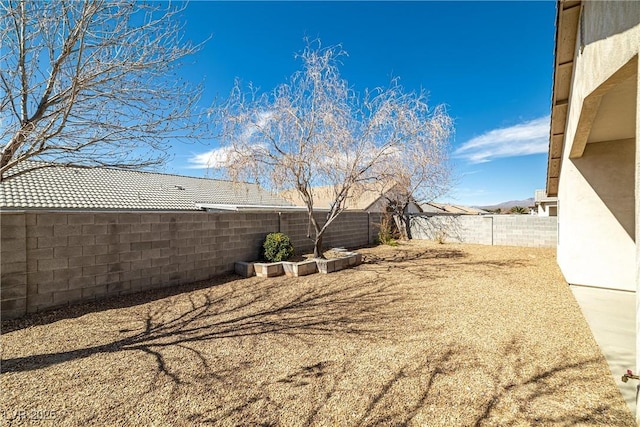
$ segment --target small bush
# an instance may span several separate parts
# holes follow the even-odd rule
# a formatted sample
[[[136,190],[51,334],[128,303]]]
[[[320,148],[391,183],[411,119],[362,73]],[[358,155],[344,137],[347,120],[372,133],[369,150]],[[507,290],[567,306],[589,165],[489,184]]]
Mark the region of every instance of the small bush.
[[[392,215],[390,213],[386,213],[382,215],[377,241],[382,244],[393,246],[398,246],[398,243],[394,235],[394,224]]]
[[[435,241],[440,244],[444,244],[446,242],[447,236],[448,236],[446,231],[442,230],[437,230],[435,233]]]
[[[283,233],[271,233],[266,236],[263,246],[264,252],[264,257],[267,261],[276,262],[284,261],[290,258],[294,253],[294,248],[288,236]]]
[[[399,246],[399,242],[395,239],[394,238],[390,238],[384,242],[385,245],[392,246],[394,247]]]

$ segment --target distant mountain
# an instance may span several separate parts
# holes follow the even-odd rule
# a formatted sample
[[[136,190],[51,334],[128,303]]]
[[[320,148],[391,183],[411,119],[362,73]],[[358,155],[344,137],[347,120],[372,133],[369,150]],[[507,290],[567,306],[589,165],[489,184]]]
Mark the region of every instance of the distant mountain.
[[[487,206],[475,206],[478,208],[485,210],[494,210],[499,208],[504,211],[508,211],[515,206],[520,206],[526,208],[530,207],[535,205],[535,201],[533,197],[523,200],[516,200],[504,202],[495,205]]]

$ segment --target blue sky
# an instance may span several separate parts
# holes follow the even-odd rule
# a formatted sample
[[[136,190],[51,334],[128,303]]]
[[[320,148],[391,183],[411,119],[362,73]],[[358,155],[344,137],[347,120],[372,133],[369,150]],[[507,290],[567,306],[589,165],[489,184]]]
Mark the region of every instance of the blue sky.
[[[236,77],[268,91],[286,80],[301,64],[293,56],[304,48],[303,37],[320,38],[324,46],[341,44],[348,54],[341,69],[342,75],[354,89],[359,90],[387,84],[392,76],[398,76],[407,90],[427,90],[431,105],[446,104],[450,115],[454,118],[456,131],[452,141],[453,163],[457,179],[450,194],[441,200],[470,205],[486,205],[505,201],[532,197],[535,189],[545,187],[554,44],[555,1],[521,2],[461,2],[222,2],[196,1],[190,3],[184,13],[186,38],[198,42],[211,36],[202,49],[182,67],[182,77],[193,82],[203,82],[205,91],[201,104],[205,108],[216,98],[226,97]],[[206,177],[207,171],[194,164],[195,157],[217,147],[214,140],[207,143],[174,146],[174,157],[165,172]]]

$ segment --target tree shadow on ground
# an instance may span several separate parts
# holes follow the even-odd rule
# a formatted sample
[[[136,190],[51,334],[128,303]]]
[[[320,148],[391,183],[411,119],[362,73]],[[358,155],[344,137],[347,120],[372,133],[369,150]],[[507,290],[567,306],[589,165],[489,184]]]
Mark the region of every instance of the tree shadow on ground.
[[[0,323],[0,329],[4,334],[33,326],[44,325],[66,319],[77,318],[87,314],[107,310],[125,308],[143,304],[173,296],[224,284],[238,280],[239,276],[232,274],[223,274],[207,280],[180,285],[146,290],[123,295],[111,296],[92,301],[50,309],[41,312],[31,313],[18,319],[4,320]]]
[[[446,248],[440,249],[415,249],[399,249],[390,254],[382,255],[367,255],[364,261],[364,264],[389,264],[406,263],[414,261],[418,261],[442,259],[457,259],[467,257],[463,250],[455,249],[450,249]]]
[[[223,425],[289,425],[292,419],[295,425],[316,426],[337,424],[356,427],[426,425],[460,425],[475,426],[508,425],[615,425],[624,426],[633,425],[633,416],[623,408],[612,407],[608,402],[616,396],[602,395],[600,399],[566,400],[572,395],[594,386],[602,380],[601,373],[592,373],[601,361],[597,358],[567,358],[549,366],[537,366],[527,358],[526,350],[514,339],[496,351],[496,363],[479,362],[471,349],[454,345],[440,353],[416,352],[392,372],[369,379],[366,387],[351,391],[359,396],[348,401],[352,404],[347,412],[336,412],[345,399],[344,390],[350,390],[351,373],[349,365],[326,361],[291,369],[291,373],[279,379],[271,378],[271,383],[292,388],[287,397],[312,389],[312,397],[304,395],[310,404],[303,413],[293,415],[287,412],[288,399],[279,398],[282,394],[269,392],[269,383],[253,388],[253,394],[244,402],[235,402],[223,416],[214,416],[205,410],[196,411],[189,420],[198,424]],[[451,395],[448,387],[461,388],[467,387],[466,397]],[[483,383],[468,380],[479,372],[485,378]]]
[[[475,418],[473,426],[496,425],[516,425],[520,424],[537,425],[632,425],[633,419],[626,407],[612,408],[609,402],[621,396],[604,395],[588,404],[575,402],[570,396],[579,397],[604,379],[608,380],[606,370],[598,370],[603,364],[601,357],[577,358],[571,354],[567,354],[556,363],[550,366],[539,366],[532,373],[527,358],[528,354],[519,337],[514,337],[500,349],[497,359],[498,363],[481,369],[490,376],[490,392],[486,394],[480,413]],[[511,407],[506,411],[505,406]]]
[[[401,248],[390,253],[366,255],[364,261],[364,268],[370,268],[381,273],[390,273],[399,268],[421,279],[439,279],[458,269],[472,269],[476,274],[489,275],[493,271],[501,274],[506,269],[512,269],[526,267],[532,265],[532,260],[524,259],[495,260],[489,259],[478,261],[469,260],[469,255],[462,250],[443,246],[436,248]]]
[[[393,315],[392,304],[403,297],[386,284],[365,286],[346,285],[327,289],[302,289],[294,295],[283,294],[281,282],[268,279],[256,282],[250,290],[242,286],[228,287],[181,296],[189,301],[185,308],[176,310],[171,299],[158,303],[143,316],[130,322],[144,326],[120,329],[120,333],[128,336],[105,344],[56,353],[42,354],[2,360],[1,373],[29,371],[88,357],[100,353],[111,353],[123,351],[141,351],[155,358],[158,371],[180,382],[172,373],[161,352],[164,348],[220,339],[271,334],[294,336],[302,339],[316,335],[356,335],[362,338],[375,335],[378,331],[380,320]]]
[[[503,269],[502,261],[474,261],[462,251],[444,258],[436,256],[441,250],[427,251],[420,249],[395,257],[396,261],[386,263],[384,255],[355,269],[326,276],[321,287],[305,280],[282,278],[233,280],[127,309],[113,326],[122,336],[101,344],[57,352],[6,359],[1,366],[2,373],[29,375],[40,380],[40,369],[67,363],[74,369],[89,369],[104,358],[78,365],[70,364],[94,356],[128,357],[142,369],[131,373],[132,381],[145,383],[143,392],[110,398],[105,404],[122,405],[115,413],[124,414],[165,398],[158,406],[184,425],[332,425],[358,426],[399,425],[634,425],[632,416],[614,403],[617,397],[599,389],[610,380],[604,362],[597,356],[577,356],[567,347],[554,356],[537,359],[539,341],[527,341],[514,332],[494,347],[465,341],[440,328],[443,323],[434,304],[443,304],[446,290],[433,290],[429,280],[421,280],[420,303],[413,307],[412,287],[386,274],[386,268],[403,268],[415,275],[432,276],[437,268],[447,269],[478,268],[489,262],[496,271]],[[74,414],[80,421],[75,424],[104,423],[104,413]],[[104,386],[97,381],[82,392]],[[80,371],[87,383],[94,380]],[[528,260],[515,260],[526,267]],[[102,378],[114,382],[109,373]],[[170,388],[169,399],[162,393]]]

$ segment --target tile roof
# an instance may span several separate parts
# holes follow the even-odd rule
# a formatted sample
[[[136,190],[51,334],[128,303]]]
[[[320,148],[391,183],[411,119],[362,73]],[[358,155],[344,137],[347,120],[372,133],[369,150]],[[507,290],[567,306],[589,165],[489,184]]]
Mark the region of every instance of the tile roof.
[[[480,215],[489,214],[489,212],[478,208],[469,207],[460,205],[444,204],[440,203],[430,202],[419,205],[425,213],[444,213],[457,214],[476,215]]]
[[[434,203],[423,203],[419,205],[423,213],[446,213],[446,210],[442,207]]]
[[[196,204],[255,205],[268,206],[292,206],[289,202],[255,184],[244,183],[157,173],[100,168],[82,168],[57,165],[26,172],[0,182],[0,208],[19,209],[70,209],[93,210],[199,210]],[[10,171],[15,174],[25,169],[46,164],[38,162],[25,162]]]
[[[372,209],[379,210],[381,206],[374,206],[383,196],[388,190],[381,190],[381,187],[390,187],[380,183],[376,183],[371,185],[354,188],[355,194],[348,198],[345,205],[347,210],[368,210]],[[314,209],[330,209],[331,205],[335,200],[336,194],[336,187],[332,186],[317,186],[311,188],[314,201]],[[305,206],[304,201],[297,190],[286,190],[280,193],[281,197],[291,202],[296,206]]]

